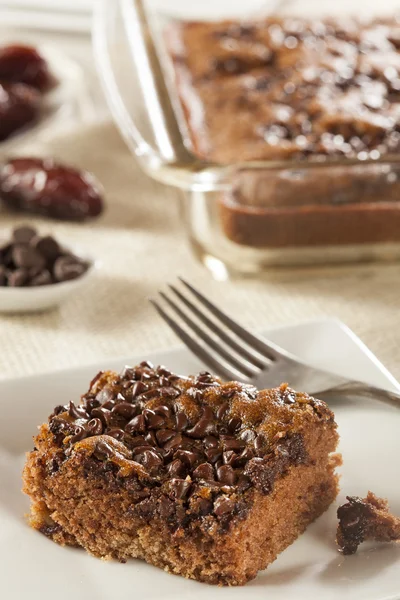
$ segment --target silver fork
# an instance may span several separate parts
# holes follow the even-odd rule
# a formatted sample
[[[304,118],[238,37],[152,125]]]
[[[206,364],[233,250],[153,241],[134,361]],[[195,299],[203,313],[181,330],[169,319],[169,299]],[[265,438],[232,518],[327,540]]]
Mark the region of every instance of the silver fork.
[[[327,399],[348,396],[362,396],[372,397],[400,408],[400,394],[376,387],[363,382],[348,379],[307,364],[274,343],[250,332],[234,321],[185,280],[179,279],[185,288],[185,294],[176,285],[169,285],[169,294],[158,292],[161,300],[149,299],[160,315],[189,349],[216,374],[225,380],[236,380],[253,385],[260,389],[279,386],[283,381],[298,390]]]

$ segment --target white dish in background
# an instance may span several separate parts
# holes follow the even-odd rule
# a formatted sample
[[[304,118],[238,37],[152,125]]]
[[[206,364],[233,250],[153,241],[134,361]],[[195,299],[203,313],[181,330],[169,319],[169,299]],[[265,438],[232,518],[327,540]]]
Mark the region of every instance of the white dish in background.
[[[87,88],[84,72],[79,64],[53,46],[46,44],[34,46],[48,63],[50,70],[57,82],[54,88],[43,94],[42,101],[42,111],[37,121],[17,131],[8,138],[0,143],[0,153],[10,152],[24,147],[26,143],[44,141],[49,134],[53,135],[58,130],[69,130],[70,124],[88,120],[93,112],[93,105]],[[1,46],[19,42],[16,38],[10,38],[0,30]]]
[[[48,285],[28,287],[0,287],[0,313],[6,313],[10,314],[39,312],[51,309],[60,305],[72,295],[80,291],[92,278],[95,271],[99,266],[95,261],[88,260],[89,266],[86,272],[78,278],[68,281]]]
[[[43,421],[55,406],[77,398],[86,390],[93,375],[100,369],[111,368],[119,370],[127,363],[134,363],[147,358],[184,374],[197,372],[202,366],[185,348],[150,355],[99,361],[94,365],[14,380],[0,382],[0,556],[2,597],[6,600],[54,600],[114,600],[134,597],[143,600],[209,600],[307,600],[314,598],[321,600],[400,600],[400,544],[363,546],[355,556],[343,557],[335,549],[336,509],[347,495],[364,495],[369,488],[377,494],[388,498],[394,513],[400,514],[400,491],[398,483],[398,458],[400,454],[400,410],[369,400],[348,400],[332,404],[339,426],[344,464],[342,468],[341,491],[336,503],[319,519],[265,571],[243,588],[218,588],[174,576],[138,561],[130,561],[124,565],[114,562],[104,562],[89,556],[83,550],[59,547],[27,526],[23,515],[28,511],[28,500],[20,491],[24,453],[31,448],[36,426]],[[351,331],[337,321],[323,320],[266,332],[269,338],[305,360],[348,376],[393,389],[397,389],[397,382]]]

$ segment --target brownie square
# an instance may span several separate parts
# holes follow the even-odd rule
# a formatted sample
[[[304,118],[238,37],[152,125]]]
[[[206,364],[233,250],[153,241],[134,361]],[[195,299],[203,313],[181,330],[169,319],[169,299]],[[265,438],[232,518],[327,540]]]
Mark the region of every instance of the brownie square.
[[[253,578],[302,533],[309,524],[327,509],[338,493],[335,468],[341,459],[335,453],[338,436],[333,414],[324,403],[283,385],[277,389],[258,391],[252,386],[236,382],[223,383],[205,371],[192,377],[177,376],[164,367],[145,362],[136,367],[126,367],[122,373],[100,372],[79,404],[58,405],[35,439],[35,448],[28,454],[24,472],[24,490],[31,498],[31,525],[58,543],[80,546],[95,556],[123,561],[137,557],[172,573],[214,584],[241,585]]]

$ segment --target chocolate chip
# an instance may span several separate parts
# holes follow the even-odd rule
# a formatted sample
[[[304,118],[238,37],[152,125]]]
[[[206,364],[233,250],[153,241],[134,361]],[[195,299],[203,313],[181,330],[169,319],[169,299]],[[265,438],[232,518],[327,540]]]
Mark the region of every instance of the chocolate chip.
[[[98,418],[93,418],[88,422],[87,426],[87,430],[90,434],[91,435],[95,436],[97,435],[101,435],[103,431],[103,425],[102,421]]]
[[[134,399],[140,395],[148,390],[148,386],[144,383],[142,381],[138,381],[134,383],[134,384],[131,391],[132,398]]]
[[[105,426],[110,422],[111,416],[111,411],[106,409],[102,407],[98,407],[93,409],[91,415],[100,419]]]
[[[165,465],[166,464],[167,464],[171,461],[172,461],[175,450],[174,449],[170,449],[166,450],[165,448],[161,448],[163,449],[161,450]]]
[[[104,458],[111,458],[113,457],[115,453],[114,448],[103,439],[100,440],[102,441],[98,441],[94,455],[101,460],[104,460]]]
[[[214,414],[212,410],[209,406],[205,406],[203,410],[203,414],[198,421],[192,428],[187,431],[187,435],[191,437],[199,439],[204,437],[208,434],[212,434],[215,433]]]
[[[184,464],[178,459],[176,459],[168,465],[168,472],[170,476],[170,477],[175,478],[173,477],[179,478],[183,477],[185,475],[186,471]]]
[[[163,405],[153,408],[153,411],[158,415],[165,416],[163,417],[169,418],[171,414],[171,410],[168,406],[164,405]]]
[[[198,479],[209,480],[213,481],[215,479],[214,474],[214,470],[211,464],[209,463],[202,463],[193,471],[192,475],[194,479]]]
[[[137,435],[139,436],[135,436],[131,441],[130,439],[129,445],[133,448],[139,446],[145,446],[147,443],[144,437],[140,435]]]
[[[149,431],[145,436],[145,441],[153,446],[158,446],[156,436],[154,431]]]
[[[28,283],[29,279],[29,270],[22,268],[20,268],[8,273],[8,277],[7,282],[9,287],[23,287]]]
[[[237,481],[237,486],[239,491],[242,492],[246,491],[247,489],[251,487],[251,482],[249,477],[243,474],[240,474]]]
[[[159,365],[157,368],[157,375],[160,376],[170,377],[172,374],[172,372],[164,366],[163,365]]]
[[[217,470],[217,477],[220,482],[224,485],[232,486],[235,482],[235,473],[232,467],[228,465],[221,465]]]
[[[219,443],[217,439],[213,436],[209,435],[204,438],[203,443],[206,449],[207,448],[214,448],[218,447]]]
[[[121,378],[124,379],[134,380],[137,378],[136,375],[136,369],[126,365],[123,369],[120,375]]]
[[[173,495],[176,499],[182,499],[186,497],[189,491],[191,486],[191,482],[181,479],[172,479],[170,484],[170,488]]]
[[[14,242],[22,244],[29,244],[36,235],[36,231],[34,228],[27,226],[21,226],[14,229],[12,235]]]
[[[236,451],[244,449],[246,443],[242,441],[233,437],[224,436],[220,436],[223,441],[224,449],[227,450],[231,450]]]
[[[220,459],[222,455],[222,451],[218,448],[210,448],[205,451],[205,454],[207,458],[210,462],[214,464],[216,461]]]
[[[31,247],[23,244],[15,244],[12,250],[12,259],[16,267],[28,269],[35,267],[41,270],[45,267],[46,262],[45,260],[38,251]]]
[[[82,261],[76,257],[72,256],[61,256],[56,259],[54,265],[54,269],[53,271],[55,279],[59,282],[63,282],[75,279],[83,275],[87,269],[87,265]]]
[[[254,457],[254,453],[252,449],[250,448],[245,448],[242,453],[238,456],[237,457],[236,461],[234,461],[234,466],[244,465],[245,464]]]
[[[182,450],[180,449],[176,451],[174,455],[174,459],[176,459],[180,460],[185,464],[191,469],[195,464],[198,460],[198,455],[193,452],[186,450]]]
[[[214,513],[218,516],[222,516],[230,513],[234,510],[235,506],[233,501],[226,497],[218,497],[214,504]]]
[[[218,470],[220,466],[224,465],[223,464],[223,460],[221,458],[217,460],[214,465],[215,469]]]
[[[110,410],[110,411],[114,408],[115,404],[115,400],[107,400],[106,402],[102,404],[102,408],[105,409]]]
[[[117,404],[112,408],[112,413],[120,416],[127,420],[130,420],[136,415],[137,411],[137,407],[127,402],[121,402]]]
[[[49,285],[53,283],[52,277],[50,272],[46,269],[41,271],[30,279],[29,284],[31,286],[36,286]]]
[[[159,444],[163,445],[175,436],[175,432],[172,430],[165,429],[161,429],[156,432],[156,437]]]
[[[222,420],[226,413],[229,409],[230,406],[228,402],[225,402],[217,409],[216,416],[218,420]]]
[[[227,427],[228,425],[228,430],[233,433],[240,427],[242,422],[240,418],[236,417],[232,417],[228,422]]]
[[[238,456],[235,452],[230,450],[231,451],[227,451],[223,452],[222,457],[223,463],[226,465],[234,466],[237,461],[238,457]]]
[[[165,387],[160,390],[160,395],[165,398],[168,398],[173,399],[179,396],[181,392],[177,389],[172,387]]]
[[[183,438],[182,434],[178,433],[179,434],[174,435],[170,440],[165,443],[164,448],[167,450],[174,448],[177,448],[182,444]]]
[[[187,417],[184,412],[179,412],[175,415],[176,425],[176,430],[179,431],[183,431],[188,426],[189,422]]]
[[[125,431],[130,434],[135,433],[143,433],[145,430],[145,421],[144,416],[141,414],[135,417],[129,422],[125,428]]]
[[[87,432],[84,427],[80,426],[76,426],[75,428],[75,432],[71,439],[71,443],[73,444],[84,439],[87,435]]]
[[[89,416],[83,407],[77,406],[71,401],[69,404],[69,411],[68,411],[70,416],[75,419],[88,419],[88,415]]]
[[[139,457],[140,463],[147,469],[152,470],[161,466],[162,465],[162,461],[158,454],[151,450],[145,450]]]
[[[59,257],[62,252],[60,247],[57,241],[53,237],[49,236],[39,237],[41,236],[35,236],[31,241],[31,246],[35,248],[44,258],[53,263],[57,257]]]
[[[124,430],[123,430],[119,428],[112,428],[106,431],[107,435],[108,435],[120,441],[124,440],[125,433]]]
[[[149,361],[143,361],[140,363],[140,367],[144,367],[149,369],[153,369],[154,367],[153,363],[152,363]]]
[[[152,450],[153,449],[151,445],[147,442],[143,442],[142,445],[135,446],[133,449],[133,454],[134,456],[138,456],[148,450]]]
[[[150,429],[159,429],[164,427],[166,423],[165,417],[162,416],[154,413],[153,411],[148,411],[148,408],[143,411],[147,425]]]

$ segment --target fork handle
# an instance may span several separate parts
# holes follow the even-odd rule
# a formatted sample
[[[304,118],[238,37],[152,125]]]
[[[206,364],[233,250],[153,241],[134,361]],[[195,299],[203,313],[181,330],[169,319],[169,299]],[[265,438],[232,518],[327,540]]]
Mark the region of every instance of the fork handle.
[[[350,381],[324,391],[318,396],[331,395],[358,396],[370,397],[383,402],[400,409],[400,394],[381,388],[370,385],[362,382],[354,381]]]

